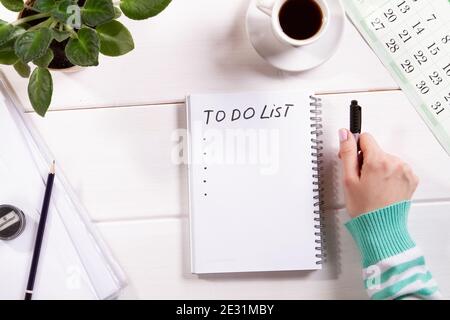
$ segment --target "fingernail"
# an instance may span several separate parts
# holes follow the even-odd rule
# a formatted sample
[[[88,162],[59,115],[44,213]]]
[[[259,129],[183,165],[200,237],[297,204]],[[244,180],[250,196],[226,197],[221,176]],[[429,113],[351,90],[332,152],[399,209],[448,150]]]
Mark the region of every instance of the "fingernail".
[[[341,143],[347,141],[348,139],[348,130],[344,129],[340,129],[339,132],[339,138]]]

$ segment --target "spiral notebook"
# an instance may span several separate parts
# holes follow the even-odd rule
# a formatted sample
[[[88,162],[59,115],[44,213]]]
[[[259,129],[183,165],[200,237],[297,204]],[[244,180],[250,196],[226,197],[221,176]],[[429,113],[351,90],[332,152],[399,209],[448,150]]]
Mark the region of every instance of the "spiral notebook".
[[[190,220],[191,252],[191,271],[196,274],[215,273],[308,270],[321,269],[323,255],[321,229],[321,187],[319,179],[322,148],[320,138],[322,131],[320,112],[320,99],[313,97],[306,91],[296,92],[275,92],[191,95],[187,98]]]

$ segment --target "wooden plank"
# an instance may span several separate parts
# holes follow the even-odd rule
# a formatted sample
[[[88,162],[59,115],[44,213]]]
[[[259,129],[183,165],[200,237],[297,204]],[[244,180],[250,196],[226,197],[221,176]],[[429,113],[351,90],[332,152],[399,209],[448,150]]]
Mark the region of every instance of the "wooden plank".
[[[420,179],[420,184],[414,197],[414,201],[439,200],[450,200],[450,173],[447,169],[450,165],[450,159],[401,91],[393,92],[366,93],[324,96],[323,121],[325,134],[323,138],[324,142],[324,173],[326,185],[325,201],[328,207],[335,208],[342,208],[344,203],[342,191],[340,187],[341,175],[339,160],[337,156],[339,148],[338,133],[339,128],[349,128],[349,106],[352,99],[357,99],[363,107],[363,130],[371,133],[378,141],[380,145],[386,152],[396,155],[409,164]]]
[[[124,299],[297,299],[363,299],[367,297],[363,289],[359,254],[353,241],[343,226],[348,217],[342,212],[328,212],[328,234],[329,256],[324,270],[315,272],[280,272],[197,276],[190,273],[189,235],[187,219],[165,219],[127,222],[99,223],[98,226],[111,247],[114,254],[126,272],[130,284],[122,297]],[[442,292],[449,298],[450,286],[450,270],[447,262],[450,258],[450,250],[441,250],[450,246],[450,242],[447,231],[450,227],[450,203],[414,205],[410,215],[410,228],[413,236],[425,254],[428,265],[439,285]]]
[[[95,220],[133,219],[151,217],[173,217],[187,214],[187,167],[172,162],[172,153],[178,152],[177,129],[186,128],[183,104],[157,106],[50,112],[45,120],[33,114],[27,114],[32,118],[85,205]],[[348,105],[351,99],[359,99],[364,108],[364,129],[373,133],[377,138],[381,146],[405,159],[413,168],[421,179],[421,184],[415,196],[415,201],[444,200],[450,198],[450,182],[449,159],[428,130],[401,92],[381,92],[377,93],[337,95],[324,96],[325,153],[326,203],[328,208],[341,208],[343,204],[337,155],[338,149],[337,129],[348,126]]]
[[[167,105],[167,106],[52,112],[45,120],[33,114],[28,114],[34,120],[67,176],[95,220],[130,218],[143,218],[153,216],[170,216],[186,213],[187,201],[186,195],[187,173],[186,166],[180,166],[172,163],[171,154],[174,143],[171,139],[172,133],[178,128],[185,127],[184,108],[178,105]]]
[[[135,37],[136,50],[128,55],[117,58],[102,57],[99,67],[86,69],[74,74],[53,73],[54,79],[54,92],[52,109],[59,109],[147,104],[178,101],[183,99],[186,93],[195,92],[275,89],[311,87],[316,90],[362,89],[384,87],[397,87],[387,72],[351,24],[348,21],[343,40],[335,56],[329,61],[315,70],[299,74],[286,73],[276,70],[257,55],[247,38],[245,27],[245,17],[249,1],[235,0],[223,1],[197,0],[195,1],[174,1],[165,12],[151,20],[137,22],[121,18]],[[31,110],[27,95],[27,79],[20,78],[11,67],[2,67],[22,103]],[[12,19],[15,13],[7,13],[2,6],[0,12],[4,19]]]

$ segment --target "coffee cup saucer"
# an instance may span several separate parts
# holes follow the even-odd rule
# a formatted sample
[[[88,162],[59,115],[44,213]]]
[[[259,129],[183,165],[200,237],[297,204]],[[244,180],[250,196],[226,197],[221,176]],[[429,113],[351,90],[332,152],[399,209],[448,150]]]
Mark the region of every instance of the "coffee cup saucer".
[[[246,27],[248,36],[252,45],[259,55],[276,68],[286,71],[295,72],[305,71],[316,67],[322,64],[332,57],[337,50],[343,34],[345,25],[345,12],[340,0],[328,1],[329,11],[329,24],[324,34],[315,42],[311,44],[299,47],[295,47],[281,42],[275,35],[272,28],[271,19],[256,7],[256,0],[251,0],[247,13],[246,20]]]

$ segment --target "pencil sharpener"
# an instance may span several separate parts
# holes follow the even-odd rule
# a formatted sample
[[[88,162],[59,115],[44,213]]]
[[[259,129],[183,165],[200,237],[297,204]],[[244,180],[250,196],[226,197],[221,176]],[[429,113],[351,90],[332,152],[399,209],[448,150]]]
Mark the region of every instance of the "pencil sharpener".
[[[19,209],[13,206],[9,205],[0,205],[0,240],[12,240],[20,236],[25,228],[25,216],[23,212]]]

